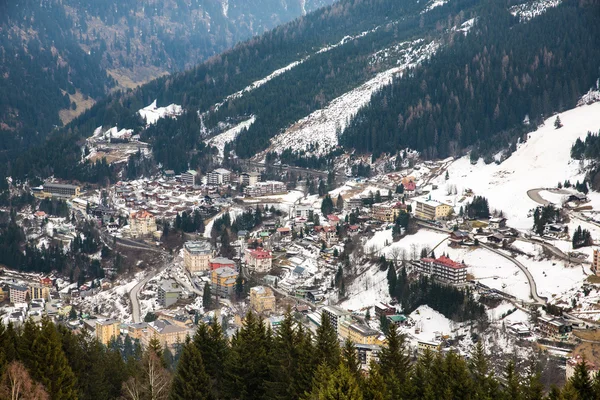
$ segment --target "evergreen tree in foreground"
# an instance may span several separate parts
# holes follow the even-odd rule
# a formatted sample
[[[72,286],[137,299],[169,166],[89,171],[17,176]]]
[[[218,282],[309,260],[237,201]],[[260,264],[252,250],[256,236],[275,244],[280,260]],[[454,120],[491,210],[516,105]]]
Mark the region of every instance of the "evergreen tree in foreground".
[[[172,400],[205,400],[212,399],[209,376],[206,374],[201,354],[199,350],[188,337],[181,350],[181,355],[173,381],[169,398]]]

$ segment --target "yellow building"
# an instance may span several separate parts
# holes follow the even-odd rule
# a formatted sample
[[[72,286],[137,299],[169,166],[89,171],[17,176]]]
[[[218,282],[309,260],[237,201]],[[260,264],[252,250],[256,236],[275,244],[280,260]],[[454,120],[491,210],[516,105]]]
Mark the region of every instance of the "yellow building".
[[[48,287],[37,284],[34,284],[30,286],[30,293],[31,299],[41,299],[48,300],[50,297],[50,291]]]
[[[275,309],[276,300],[272,290],[268,287],[261,286],[257,286],[250,289],[250,304],[251,308],[258,313],[262,313],[273,312]]]
[[[217,295],[221,297],[228,297],[232,295],[234,290],[235,285],[239,274],[235,269],[228,267],[222,267],[216,269],[212,271],[211,276],[211,285],[212,293]]]
[[[120,334],[120,322],[116,320],[106,320],[102,321],[96,321],[95,331],[96,337],[99,342],[107,346],[112,340],[117,338]]]
[[[137,323],[129,324],[127,333],[132,339],[136,339],[141,340],[148,328],[148,324],[144,322],[140,323]]]
[[[143,332],[142,343],[144,346],[148,346],[152,338],[156,338],[160,343],[161,347],[166,347],[164,346],[173,347],[179,344],[183,344],[188,336],[192,337],[194,334],[194,329],[186,327],[182,327],[172,323],[169,320],[159,319],[149,323],[147,329]]]
[[[43,186],[43,197],[56,197],[71,198],[76,197],[80,195],[80,187],[75,185],[54,183],[50,182],[46,182]]]
[[[418,344],[418,354],[423,354],[427,350],[431,351],[432,352],[436,352],[440,351],[441,343],[436,341],[432,342],[424,341],[419,341]]]
[[[213,252],[212,247],[209,241],[187,241],[184,246],[184,267],[191,273],[195,273],[210,270],[210,261],[213,256]]]
[[[369,345],[379,345],[378,338],[381,334],[379,331],[373,329],[366,325],[357,323],[353,323],[349,320],[345,320],[339,325],[338,330],[339,336],[345,340],[347,339],[356,344]]]
[[[374,204],[372,207],[372,214],[373,218],[382,222],[392,223],[396,220],[403,210],[406,210],[406,206],[402,204],[390,203],[381,203],[379,204]]]
[[[1,286],[0,288],[0,302],[3,302],[5,298],[5,293]]]
[[[447,218],[454,209],[449,205],[429,200],[424,201],[416,201],[416,206],[414,211],[416,216],[423,219],[430,220],[438,220]]]
[[[138,237],[150,235],[157,231],[157,227],[154,215],[144,210],[139,211],[131,214],[129,219],[130,233],[131,237],[137,238]]]

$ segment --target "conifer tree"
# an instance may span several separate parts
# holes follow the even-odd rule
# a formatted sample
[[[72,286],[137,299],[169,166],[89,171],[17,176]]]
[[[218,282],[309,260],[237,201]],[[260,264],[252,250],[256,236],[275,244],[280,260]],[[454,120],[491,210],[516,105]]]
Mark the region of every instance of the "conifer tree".
[[[203,298],[202,296],[203,304],[203,308],[206,310],[210,310],[212,305],[212,297],[210,284],[206,281],[203,291]]]
[[[60,339],[55,327],[48,319],[43,319],[38,338],[31,343],[31,357],[26,365],[34,379],[44,385],[49,395],[51,400],[63,400],[78,399],[75,376],[69,365],[62,349]]]
[[[332,370],[338,366],[340,362],[340,347],[336,332],[329,319],[324,312],[321,315],[321,323],[316,332],[316,360],[317,365],[325,364]]]
[[[339,212],[343,211],[344,207],[344,201],[341,195],[340,193],[336,201],[336,208],[338,212]]]
[[[321,400],[363,400],[363,395],[356,377],[344,364],[340,364],[336,371],[331,375],[325,386],[320,389],[318,399]]]
[[[515,365],[512,360],[507,363],[504,374],[505,382],[504,398],[507,400],[521,400],[521,382],[520,377],[518,373],[515,369]]]
[[[498,384],[492,376],[489,366],[487,358],[485,354],[483,344],[479,341],[474,350],[469,361],[469,368],[473,381],[474,393],[477,399],[490,399],[497,398]]]
[[[356,348],[352,341],[346,338],[342,352],[342,363],[356,378],[358,381],[360,378],[360,365],[359,361],[357,357]]]
[[[205,371],[204,365],[200,351],[191,341],[188,337],[182,347],[181,354],[173,380],[169,398],[172,400],[207,400],[212,398],[210,386],[210,379],[208,375]]]
[[[581,400],[590,400],[594,399],[594,391],[593,384],[585,358],[577,364],[575,368],[574,373],[570,380],[570,384],[576,392],[578,397],[577,398]]]
[[[364,392],[364,400],[388,400],[389,398],[385,382],[381,373],[379,364],[375,361],[371,361],[369,368],[369,372],[368,376],[365,380],[363,394]]]
[[[262,320],[258,320],[251,312],[247,312],[243,326],[233,337],[231,343],[231,355],[228,359],[227,367],[230,396],[242,400],[258,399],[264,397],[267,389],[266,382],[270,380],[269,368],[272,343]]]
[[[205,369],[211,379],[213,392],[217,398],[223,390],[225,375],[225,364],[229,356],[229,345],[220,324],[214,321],[210,326],[203,323],[200,324],[193,339],[194,344],[200,351],[204,363]]]
[[[401,398],[408,392],[408,382],[411,372],[410,359],[407,353],[406,340],[404,335],[399,334],[395,324],[390,324],[388,331],[386,335],[387,347],[383,347],[379,354],[382,374],[386,383],[394,398]]]

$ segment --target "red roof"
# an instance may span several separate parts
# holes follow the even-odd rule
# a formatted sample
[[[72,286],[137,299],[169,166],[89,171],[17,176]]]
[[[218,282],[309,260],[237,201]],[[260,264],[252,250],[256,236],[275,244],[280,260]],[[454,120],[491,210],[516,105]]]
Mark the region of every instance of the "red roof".
[[[359,229],[359,226],[357,225],[350,225],[348,228],[349,230],[354,231]]]
[[[253,258],[260,259],[272,258],[271,257],[271,253],[268,251],[260,250],[256,249],[258,250],[249,250],[249,252]]]
[[[336,222],[340,221],[340,218],[335,215],[328,215],[327,218],[329,221],[333,221]]]
[[[466,268],[465,264],[458,263],[445,256],[442,256],[435,260],[435,263],[451,268],[456,269]]]
[[[416,190],[416,183],[411,180],[404,185],[404,189],[409,191],[413,191]]]

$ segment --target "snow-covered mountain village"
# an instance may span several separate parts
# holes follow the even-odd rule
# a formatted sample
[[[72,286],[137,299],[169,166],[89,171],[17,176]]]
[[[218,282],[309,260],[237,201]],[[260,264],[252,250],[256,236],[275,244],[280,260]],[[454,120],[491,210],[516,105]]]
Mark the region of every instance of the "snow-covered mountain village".
[[[243,5],[226,2],[174,2],[165,8],[153,2],[135,13],[135,3],[106,12],[68,1],[63,22],[82,51],[67,74],[65,59],[49,40],[56,65],[56,87],[39,91],[44,103],[61,102],[61,118],[51,119],[51,106],[34,112],[22,107],[16,84],[5,85],[14,97],[0,96],[0,324],[0,343],[14,342],[15,351],[0,351],[0,399],[11,376],[18,367],[52,390],[52,399],[63,399],[61,389],[36,370],[41,363],[23,352],[31,337],[56,336],[54,345],[83,377],[78,351],[117,357],[122,372],[100,398],[338,398],[321,395],[343,380],[375,398],[437,398],[419,386],[423,371],[451,375],[463,367],[468,381],[495,394],[530,389],[557,399],[585,381],[600,394],[600,81],[596,63],[600,53],[587,31],[598,33],[598,16],[584,13],[598,8],[598,1],[514,0],[505,3],[440,0],[395,2],[388,0],[284,1],[283,8],[298,6],[299,18],[275,29],[253,26],[257,35],[218,55],[203,30],[190,41],[176,25],[156,31],[158,21],[184,18],[184,3],[195,20],[202,16],[208,33],[221,30],[218,14],[244,27]],[[124,73],[142,76],[141,67],[127,58],[134,52],[137,63],[170,66],[141,87]],[[244,385],[253,385],[254,364],[244,376],[235,369],[254,358],[264,373],[253,397]],[[166,382],[161,397],[133,393],[157,376]],[[207,52],[202,64],[170,64],[200,45]],[[262,356],[269,343],[288,346],[293,356]],[[154,22],[117,31],[119,22],[152,17]],[[195,385],[205,390],[188,390],[185,397],[174,394],[196,373]],[[19,79],[20,66],[0,73],[0,82]],[[336,348],[329,362],[309,353],[326,350]],[[155,34],[147,54],[135,43]],[[87,59],[118,66],[96,71]],[[291,368],[310,358],[310,374]],[[81,394],[95,392],[79,374]],[[409,397],[389,388],[408,391],[407,381],[417,382]],[[387,397],[374,395],[380,377]],[[245,349],[260,336],[259,350]],[[403,368],[411,372],[401,379],[394,374]],[[16,35],[34,35],[23,26]],[[265,18],[276,17],[265,5]]]
[[[14,217],[40,250],[53,242],[62,243],[66,250],[89,243],[101,274],[90,281],[76,271],[69,276],[2,270],[2,321],[17,325],[47,315],[77,331],[88,330],[104,343],[129,337],[146,344],[156,336],[164,346],[178,346],[201,321],[218,320],[231,336],[248,310],[259,314],[275,332],[287,311],[310,330],[317,330],[323,314],[331,319],[341,341],[348,338],[356,344],[364,369],[385,344],[384,334],[392,323],[407,335],[415,355],[426,349],[470,354],[475,343],[483,341],[496,357],[524,357],[533,352],[546,355],[552,380],[565,380],[575,363],[562,361],[584,356],[594,366],[600,317],[600,195],[585,184],[591,163],[572,158],[575,143],[600,127],[600,104],[592,91],[576,108],[552,117],[509,152],[500,152],[492,161],[467,157],[424,162],[416,152],[405,150],[390,158],[375,159],[342,155],[329,172],[269,163],[263,159],[208,171],[190,171],[177,175],[167,170],[143,179],[125,180],[103,188],[49,180],[37,187],[11,189],[15,191],[27,190],[43,201],[38,209],[27,209]],[[112,145],[111,153],[136,154],[143,145],[133,138],[121,143],[117,129],[105,135],[100,127],[88,143],[91,156]],[[155,104],[141,112],[152,110],[154,118],[177,117],[177,107],[157,111]]]

